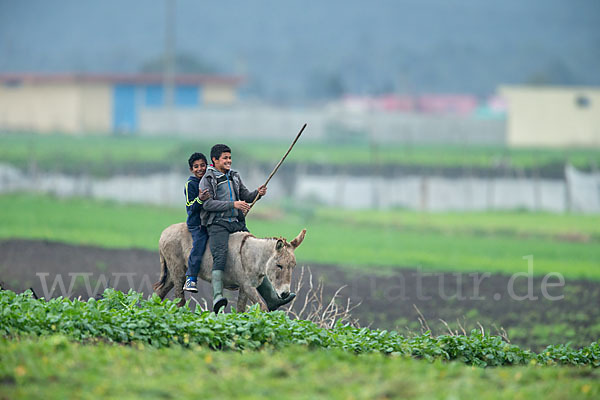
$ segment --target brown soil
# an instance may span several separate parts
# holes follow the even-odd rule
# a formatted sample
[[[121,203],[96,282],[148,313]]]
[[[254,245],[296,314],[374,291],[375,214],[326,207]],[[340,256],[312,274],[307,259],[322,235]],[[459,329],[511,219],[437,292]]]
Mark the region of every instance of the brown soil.
[[[362,303],[351,313],[362,325],[385,329],[396,329],[404,333],[422,331],[417,308],[425,318],[423,325],[432,329],[435,334],[443,334],[448,329],[440,319],[446,321],[452,330],[460,332],[478,328],[478,322],[494,334],[505,327],[512,342],[538,349],[549,344],[571,342],[575,346],[582,346],[600,338],[600,282],[569,280],[562,285],[549,286],[542,290],[543,277],[528,278],[520,276],[511,284],[511,277],[506,275],[427,273],[414,269],[404,268],[382,271],[373,268],[371,273],[333,265],[309,264],[315,285],[319,278],[324,282],[323,300],[329,301],[337,289],[344,285],[340,300],[345,304],[347,297],[354,304]],[[147,295],[152,293],[151,285],[158,280],[159,265],[157,252],[133,249],[123,250],[107,249],[89,246],[76,246],[46,241],[0,240],[0,280],[3,288],[20,291],[31,287],[38,296],[51,297],[63,296],[88,298],[100,295],[106,286],[126,291],[132,288]],[[196,300],[210,299],[211,289],[208,283],[202,281]],[[305,284],[298,297],[302,300],[308,286],[305,273]],[[234,303],[236,294],[229,291],[230,304]],[[298,265],[294,282],[297,282],[302,264]],[[557,285],[558,279],[554,276],[547,281]]]

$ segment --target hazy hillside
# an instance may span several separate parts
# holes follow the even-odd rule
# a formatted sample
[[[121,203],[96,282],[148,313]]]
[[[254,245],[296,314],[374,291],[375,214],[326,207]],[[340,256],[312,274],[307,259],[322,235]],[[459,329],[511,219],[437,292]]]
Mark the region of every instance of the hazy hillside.
[[[462,0],[384,0],[372,2],[353,0],[295,1],[241,1],[213,2],[179,0],[177,10],[177,51],[192,55],[216,70],[226,72],[245,72],[249,78],[246,95],[289,102],[336,95],[342,92],[362,93],[403,92],[471,92],[483,95],[493,92],[499,83],[600,84],[600,3],[596,0],[506,0],[502,1]],[[136,71],[163,52],[165,3],[161,1],[75,0],[48,1],[42,0],[17,1],[0,0],[0,71],[30,70],[41,71]]]

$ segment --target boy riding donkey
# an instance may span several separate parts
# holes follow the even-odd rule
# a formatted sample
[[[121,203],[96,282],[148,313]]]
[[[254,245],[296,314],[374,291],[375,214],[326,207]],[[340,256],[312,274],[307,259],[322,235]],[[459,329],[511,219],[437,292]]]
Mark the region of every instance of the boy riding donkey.
[[[209,198],[209,194],[207,190],[199,192],[199,184],[207,169],[207,160],[203,153],[195,153],[190,156],[188,162],[190,171],[192,174],[188,179],[185,186],[186,205],[187,217],[186,223],[193,240],[193,246],[188,259],[188,268],[186,272],[186,280],[182,290],[197,294],[197,278],[208,239],[208,235],[207,228],[201,224],[200,214],[203,202]]]
[[[250,192],[243,183],[238,172],[231,169],[231,149],[223,144],[217,144],[212,147],[210,155],[213,165],[209,166],[200,183],[199,192],[208,194],[208,198],[203,201],[201,212],[202,226],[206,227],[210,238],[209,243],[213,259],[212,281],[213,293],[213,312],[218,313],[220,309],[226,306],[228,302],[223,293],[223,275],[227,258],[229,234],[241,231],[248,232],[245,222],[245,214],[250,210],[251,204],[255,198],[264,196],[267,191],[266,185],[261,185],[257,190]],[[284,299],[280,298],[266,276],[257,289],[271,311],[292,301],[296,295],[292,292]]]

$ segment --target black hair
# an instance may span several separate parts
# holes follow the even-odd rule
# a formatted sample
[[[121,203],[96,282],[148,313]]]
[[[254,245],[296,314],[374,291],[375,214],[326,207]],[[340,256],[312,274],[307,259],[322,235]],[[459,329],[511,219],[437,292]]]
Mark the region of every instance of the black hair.
[[[192,169],[194,162],[198,160],[203,160],[206,164],[207,162],[207,160],[204,154],[196,152],[192,154],[188,160],[189,168]]]
[[[227,145],[223,144],[216,144],[211,148],[211,152],[210,154],[211,158],[211,162],[214,159],[218,159],[221,157],[222,153],[227,152],[231,153],[231,150]]]

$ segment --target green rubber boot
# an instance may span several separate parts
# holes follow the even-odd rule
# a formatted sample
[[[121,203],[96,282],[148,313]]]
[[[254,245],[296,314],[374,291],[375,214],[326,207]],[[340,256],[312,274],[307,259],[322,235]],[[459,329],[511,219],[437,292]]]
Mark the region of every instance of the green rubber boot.
[[[213,270],[212,273],[213,300],[213,310],[217,315],[222,307],[227,306],[228,302],[227,298],[223,297],[223,271],[219,270]]]
[[[281,298],[275,291],[269,279],[265,276],[261,284],[256,289],[266,302],[269,311],[273,311],[282,306],[292,301],[296,296],[294,292],[288,294],[285,298]]]

